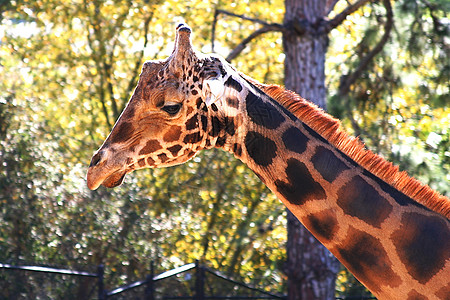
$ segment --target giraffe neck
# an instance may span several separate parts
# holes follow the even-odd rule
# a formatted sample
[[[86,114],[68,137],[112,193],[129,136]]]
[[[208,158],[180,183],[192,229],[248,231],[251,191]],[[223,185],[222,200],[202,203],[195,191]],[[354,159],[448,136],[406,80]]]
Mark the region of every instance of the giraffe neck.
[[[448,292],[450,287],[442,288],[442,283],[450,269],[449,253],[450,245],[449,221],[441,215],[423,206],[366,170],[299,119],[291,112],[247,80],[241,80],[238,89],[231,87],[224,97],[227,103],[240,103],[241,115],[233,112],[234,120],[233,131],[219,146],[231,152],[250,167],[257,175],[279,198],[298,219],[362,282],[381,299],[397,296],[401,300],[409,293],[413,295],[436,295],[436,299]]]

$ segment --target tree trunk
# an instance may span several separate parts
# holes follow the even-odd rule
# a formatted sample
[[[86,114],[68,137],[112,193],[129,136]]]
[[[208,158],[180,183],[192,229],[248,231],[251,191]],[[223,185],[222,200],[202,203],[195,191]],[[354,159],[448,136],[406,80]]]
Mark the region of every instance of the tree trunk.
[[[326,109],[325,68],[325,56],[328,45],[328,33],[323,26],[325,16],[326,18],[325,4],[326,0],[285,0],[285,7],[286,10],[284,22],[287,29],[288,29],[283,38],[283,44],[286,57],[285,60],[285,86],[295,91],[305,98]]]
[[[321,0],[285,0],[285,7],[286,11],[284,23],[287,29],[283,37],[283,43],[285,54],[285,84],[286,88],[294,91],[325,109],[326,105],[325,72],[325,56],[328,44],[328,34],[322,25],[329,10],[328,6],[334,6],[333,1]],[[306,229],[289,211],[288,213],[287,263],[286,270],[288,281],[288,299],[296,300],[301,299],[334,299],[335,285],[336,276],[339,269],[339,261],[319,242]]]
[[[287,224],[288,231],[287,246],[287,261],[285,270],[287,274],[288,280],[287,285],[288,299],[292,300],[335,299],[335,282],[337,273],[340,265],[338,261],[297,219],[293,214],[288,211]]]

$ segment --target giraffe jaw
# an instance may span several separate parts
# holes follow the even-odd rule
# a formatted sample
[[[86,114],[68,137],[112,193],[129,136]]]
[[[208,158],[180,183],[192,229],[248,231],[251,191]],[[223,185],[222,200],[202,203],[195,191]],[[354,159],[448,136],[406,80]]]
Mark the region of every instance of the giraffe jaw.
[[[127,173],[126,171],[116,171],[105,179],[102,184],[104,186],[108,188],[113,188],[118,186],[121,185]]]
[[[102,185],[108,188],[113,188],[119,186],[124,181],[125,175],[129,172],[120,169],[112,172],[107,172],[99,170],[95,170],[95,168],[89,168],[87,174],[87,182],[88,188],[92,190],[96,190],[100,185]]]

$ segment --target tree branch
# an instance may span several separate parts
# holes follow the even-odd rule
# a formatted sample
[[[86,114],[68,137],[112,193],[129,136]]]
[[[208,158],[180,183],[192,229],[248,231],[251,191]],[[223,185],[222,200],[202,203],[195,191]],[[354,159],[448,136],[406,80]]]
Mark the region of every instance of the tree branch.
[[[243,15],[234,14],[234,13],[219,9],[216,9],[212,25],[211,48],[212,52],[214,52],[215,32],[218,16],[219,14],[223,14],[249,21],[263,25],[263,27],[255,31],[246,38],[233,49],[225,59],[229,62],[238,56],[245,48],[248,43],[255,38],[264,33],[275,31],[281,32],[284,31],[284,26],[280,24],[276,23],[269,23],[255,18],[251,18]]]
[[[98,19],[99,9],[96,5],[94,14],[91,14],[88,7],[88,1],[84,0],[84,4],[83,8],[89,20],[89,24],[92,28],[93,33],[91,33],[91,30],[87,30],[87,36],[88,44],[92,51],[91,57],[94,61],[96,68],[97,72],[100,76],[99,80],[99,84],[95,85],[102,108],[103,113],[108,127],[112,126],[110,119],[108,107],[107,107],[106,103],[104,87],[104,76],[102,71],[101,62],[101,57],[105,55],[105,50],[101,46],[97,51],[95,41],[98,41],[100,45],[103,45],[102,39],[99,36],[99,21]],[[95,75],[89,72],[92,78],[94,79]]]
[[[349,92],[350,88],[360,76],[362,72],[366,69],[371,60],[380,52],[388,40],[391,31],[393,26],[393,17],[392,8],[389,0],[383,0],[383,3],[386,9],[386,15],[387,19],[384,26],[384,32],[383,36],[376,46],[364,57],[361,60],[356,70],[349,75],[342,76],[341,81],[339,86],[338,95],[342,98],[346,98],[344,102],[347,110],[348,116],[350,120],[356,136],[359,136],[362,141],[362,130],[357,121],[353,118],[352,111],[349,100],[347,96]]]
[[[393,14],[391,5],[389,0],[382,0],[386,10],[386,15],[387,19],[384,26],[384,33],[382,37],[375,47],[364,57],[361,59],[359,64],[355,71],[354,71],[349,75],[347,75],[341,80],[339,88],[339,95],[343,96],[348,94],[350,88],[360,76],[361,74],[376,55],[381,51],[388,40],[393,26]]]
[[[215,53],[215,33],[217,21],[218,14],[219,14],[217,9],[216,8],[214,15],[213,22],[212,22],[211,39],[211,52],[214,53]]]
[[[148,38],[149,26],[154,14],[153,10],[145,20],[144,23],[144,32],[143,34],[144,38],[144,42],[143,47],[136,59],[134,67],[132,72],[130,73],[134,75],[129,80],[127,89],[125,91],[127,92],[122,100],[122,107],[126,107],[125,106],[129,99],[129,95],[128,92],[132,90],[136,84],[137,80],[137,78],[139,75],[139,70],[141,66],[143,57],[144,57],[144,51],[148,43]]]
[[[270,25],[270,23],[268,23],[262,20],[245,16],[243,15],[234,14],[234,13],[219,9],[216,9],[216,14],[223,14],[249,21],[263,25],[263,26]]]
[[[252,33],[239,44],[230,52],[226,58],[227,61],[230,62],[235,58],[244,50],[246,46],[249,42],[257,37],[262,34],[273,31],[283,31],[282,27],[279,27],[282,25],[275,24],[273,25],[268,25],[261,28],[257,30]]]
[[[348,6],[340,13],[337,15],[332,19],[328,21],[326,27],[328,31],[330,31],[340,25],[346,18],[346,17],[354,12],[371,0],[359,0],[355,2],[355,3]]]
[[[327,0],[326,3],[325,7],[325,11],[324,16],[328,16],[328,15],[334,8],[336,4],[339,0]]]
[[[106,34],[106,40],[112,40],[112,44],[109,51],[109,61],[107,61],[107,54],[105,51],[105,56],[103,59],[104,70],[110,99],[113,113],[115,119],[119,116],[120,112],[117,103],[116,97],[114,97],[113,74],[114,60],[115,60],[114,51],[119,42],[119,38],[116,32],[122,32],[124,22],[129,14],[129,9],[131,6],[131,1],[128,1],[128,9],[124,10],[119,16],[116,20],[115,25]]]

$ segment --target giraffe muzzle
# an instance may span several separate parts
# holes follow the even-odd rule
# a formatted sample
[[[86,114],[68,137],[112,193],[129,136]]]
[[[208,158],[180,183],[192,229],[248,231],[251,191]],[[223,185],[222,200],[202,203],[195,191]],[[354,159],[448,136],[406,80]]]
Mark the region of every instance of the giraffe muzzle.
[[[107,156],[104,150],[100,150],[92,156],[90,165],[87,172],[87,184],[89,189],[93,190],[97,189],[101,185],[110,188],[116,187],[122,183],[128,171],[119,163],[112,161],[108,161]]]

